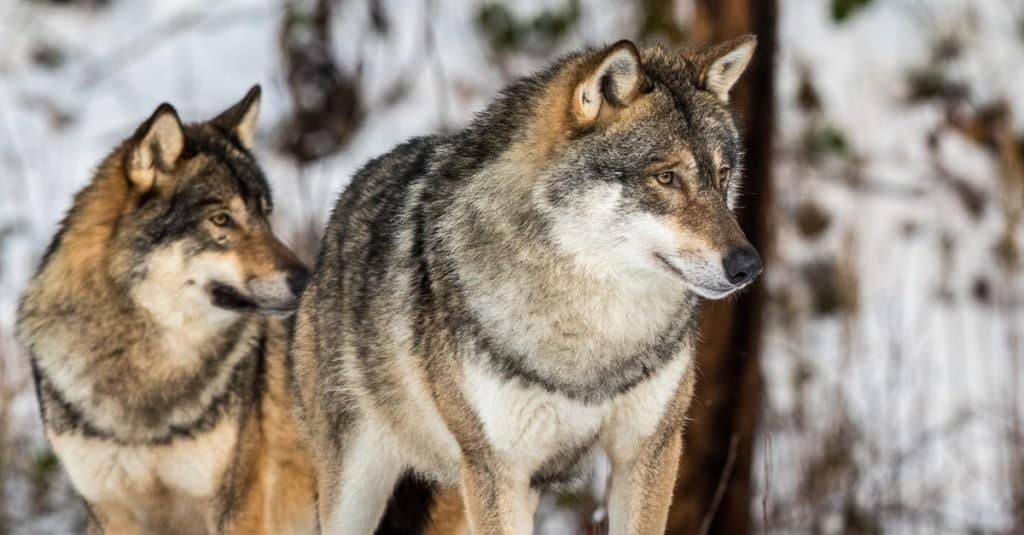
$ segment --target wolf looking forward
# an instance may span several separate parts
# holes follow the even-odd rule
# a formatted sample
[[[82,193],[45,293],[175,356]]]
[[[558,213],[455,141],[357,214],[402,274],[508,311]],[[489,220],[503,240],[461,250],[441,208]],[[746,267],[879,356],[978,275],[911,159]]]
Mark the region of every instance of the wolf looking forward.
[[[19,336],[29,351],[47,437],[89,510],[91,533],[307,533],[316,529],[313,474],[290,412],[284,373],[287,332],[280,314],[293,310],[309,274],[294,254],[273,235],[268,220],[273,201],[266,180],[251,152],[261,93],[257,85],[237,104],[208,122],[183,125],[173,107],[165,103],[103,162],[91,183],[80,192],[21,301],[18,319]]]
[[[459,485],[473,534],[530,534],[539,491],[582,475],[595,449],[606,451],[612,463],[609,504],[611,534],[650,534],[663,532],[681,447],[684,416],[692,394],[696,314],[699,298],[719,299],[751,283],[761,271],[760,259],[740,229],[731,210],[740,185],[741,140],[727,107],[728,93],[752,57],[756,41],[752,36],[688,53],[621,42],[605,49],[578,52],[511,86],[462,132],[411,140],[363,167],[339,200],[327,228],[316,272],[300,303],[288,373],[317,465],[320,525],[326,533],[370,534],[399,475],[411,470],[444,485]]]

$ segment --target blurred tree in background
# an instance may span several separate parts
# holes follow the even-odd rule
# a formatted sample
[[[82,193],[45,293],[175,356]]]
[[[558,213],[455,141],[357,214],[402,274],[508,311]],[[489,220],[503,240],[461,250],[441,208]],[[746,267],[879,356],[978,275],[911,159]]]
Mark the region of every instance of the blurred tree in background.
[[[332,0],[288,0],[285,5],[280,34],[280,45],[284,72],[292,103],[292,117],[283,125],[280,143],[282,149],[301,163],[308,163],[331,155],[343,149],[358,128],[365,115],[359,84],[358,68],[342,68],[334,58],[331,28]],[[384,18],[376,17],[374,27],[386,32]],[[379,14],[379,2],[373,2],[378,8],[375,12]]]
[[[669,533],[746,533],[751,532],[752,476],[754,446],[761,412],[763,382],[759,359],[762,338],[765,292],[760,281],[736,299],[706,303],[701,327],[702,339],[698,355],[698,380],[685,437],[684,453],[680,465],[668,528]],[[698,0],[692,32],[692,46],[704,46],[750,33],[758,37],[757,49],[751,64],[732,94],[732,104],[745,136],[744,202],[740,212],[741,227],[769,265],[771,260],[770,224],[771,212],[772,143],[774,123],[774,80],[776,5],[775,0]],[[653,12],[671,10],[672,0],[664,0]]]

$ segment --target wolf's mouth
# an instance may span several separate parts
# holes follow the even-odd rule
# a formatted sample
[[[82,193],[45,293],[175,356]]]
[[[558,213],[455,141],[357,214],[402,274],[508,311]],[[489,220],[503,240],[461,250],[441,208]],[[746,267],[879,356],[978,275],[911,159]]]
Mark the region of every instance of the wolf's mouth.
[[[719,287],[706,287],[696,285],[689,280],[683,272],[660,253],[653,253],[653,256],[669,271],[677,276],[692,290],[703,297],[711,299],[719,299],[728,295],[740,289],[746,285]]]
[[[251,312],[270,315],[287,314],[295,311],[295,303],[284,303],[271,305],[248,296],[231,286],[223,283],[213,282],[210,286],[209,292],[211,296],[213,305],[221,308],[238,312]]]
[[[259,304],[232,287],[221,283],[213,283],[209,291],[212,298],[212,303],[218,307],[238,311],[254,311],[260,309]]]
[[[660,261],[664,267],[681,278],[685,279],[684,274],[670,262],[660,253],[654,253],[654,257]]]

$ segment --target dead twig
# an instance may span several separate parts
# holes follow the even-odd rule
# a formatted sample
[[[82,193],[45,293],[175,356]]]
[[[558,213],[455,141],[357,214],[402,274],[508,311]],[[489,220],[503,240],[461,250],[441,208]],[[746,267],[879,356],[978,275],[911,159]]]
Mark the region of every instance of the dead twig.
[[[771,464],[772,460],[771,443],[771,434],[767,429],[764,433],[765,441],[764,464],[763,479],[763,493],[761,502],[762,510],[762,530],[767,532],[769,524],[769,500],[772,480],[771,475]]]
[[[720,478],[717,485],[711,507],[702,521],[700,535],[705,535],[709,532],[712,521],[724,496],[727,484],[731,477],[731,473],[735,462],[736,451],[738,443],[738,436],[734,433],[731,437],[727,459]]]

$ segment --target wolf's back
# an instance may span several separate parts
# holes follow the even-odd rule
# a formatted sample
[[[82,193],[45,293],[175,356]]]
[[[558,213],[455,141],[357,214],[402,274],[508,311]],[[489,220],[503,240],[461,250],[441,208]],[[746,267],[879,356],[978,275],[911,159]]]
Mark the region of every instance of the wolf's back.
[[[395,215],[403,206],[410,185],[424,178],[434,152],[441,142],[437,136],[412,139],[396,147],[387,153],[372,160],[357,172],[350,184],[339,197],[325,231],[322,251],[329,251],[333,245],[344,244],[343,238],[346,234],[363,232],[371,225],[388,222],[386,218]],[[318,262],[318,272],[333,263],[322,258]]]
[[[379,332],[377,306],[393,292],[401,290],[389,286],[386,276],[391,266],[409,264],[395,259],[410,253],[410,246],[400,237],[415,234],[416,185],[426,180],[432,156],[441,142],[439,137],[425,137],[411,140],[368,162],[356,175],[337,201],[326,227],[312,281],[300,304],[294,333],[290,376],[302,423],[313,444],[332,442],[324,433],[331,428],[337,437],[345,433],[354,401],[346,392],[347,379],[326,363],[340,357],[340,348],[358,346],[363,369],[384,370],[389,356],[370,348]],[[397,483],[375,535],[415,535],[426,531],[434,501],[436,486],[408,474]],[[320,473],[331,468],[336,459],[319,458]],[[353,326],[348,318],[366,318]],[[339,328],[346,321],[348,329]]]

